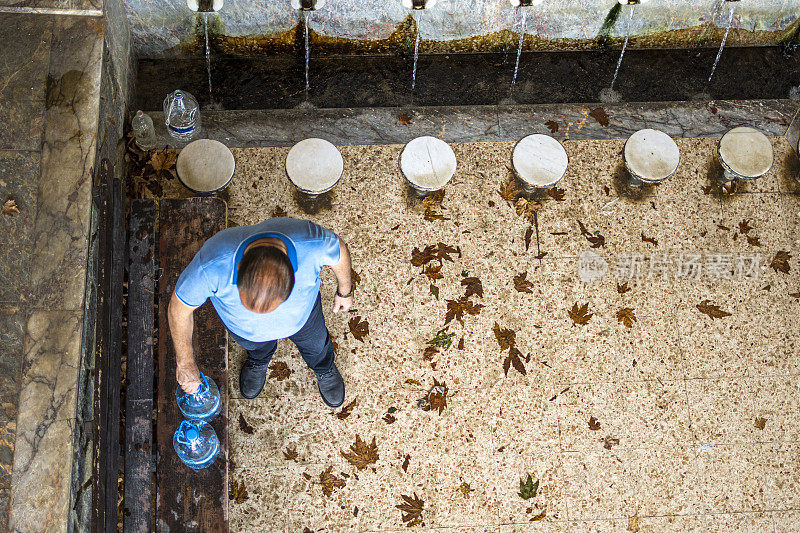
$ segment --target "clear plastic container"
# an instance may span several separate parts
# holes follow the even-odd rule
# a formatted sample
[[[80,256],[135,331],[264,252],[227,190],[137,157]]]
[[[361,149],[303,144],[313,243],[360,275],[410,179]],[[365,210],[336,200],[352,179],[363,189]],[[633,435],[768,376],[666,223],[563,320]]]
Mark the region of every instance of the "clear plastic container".
[[[219,414],[221,407],[221,400],[219,390],[215,382],[200,372],[201,384],[194,394],[188,394],[178,385],[176,389],[176,400],[180,410],[187,420],[200,420],[208,422],[214,419]]]
[[[214,462],[220,447],[218,438],[212,426],[205,421],[189,421],[183,420],[173,436],[173,446],[180,459],[189,467],[196,470],[202,469]]]
[[[150,116],[139,110],[132,120],[132,127],[135,137],[135,143],[142,150],[147,151],[155,149],[157,145],[157,141],[153,121]]]
[[[201,119],[199,107],[197,101],[190,93],[179,90],[175,90],[166,97],[163,103],[163,108],[166,126],[171,137],[183,142],[188,142],[199,135],[201,127]]]

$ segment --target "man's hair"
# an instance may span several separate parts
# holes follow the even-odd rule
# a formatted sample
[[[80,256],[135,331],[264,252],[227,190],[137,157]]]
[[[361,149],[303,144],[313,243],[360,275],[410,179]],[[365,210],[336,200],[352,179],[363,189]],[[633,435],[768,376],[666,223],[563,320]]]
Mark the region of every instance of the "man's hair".
[[[294,272],[287,255],[275,247],[271,246],[259,246],[250,249],[243,256],[238,266],[237,283],[242,304],[249,310],[260,313],[267,313],[274,304],[285,301],[291,293],[294,283]]]

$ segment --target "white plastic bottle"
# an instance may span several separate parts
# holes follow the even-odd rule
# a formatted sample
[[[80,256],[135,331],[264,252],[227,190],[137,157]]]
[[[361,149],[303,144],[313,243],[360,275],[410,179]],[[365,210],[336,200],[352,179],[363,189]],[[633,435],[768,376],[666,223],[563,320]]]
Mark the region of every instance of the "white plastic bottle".
[[[135,143],[142,151],[147,151],[155,149],[157,145],[157,140],[153,123],[152,118],[139,109],[132,120],[132,127],[135,137]]]
[[[201,120],[198,102],[190,93],[179,90],[176,90],[165,98],[163,105],[166,126],[171,137],[183,142],[188,142],[199,135],[201,127]]]

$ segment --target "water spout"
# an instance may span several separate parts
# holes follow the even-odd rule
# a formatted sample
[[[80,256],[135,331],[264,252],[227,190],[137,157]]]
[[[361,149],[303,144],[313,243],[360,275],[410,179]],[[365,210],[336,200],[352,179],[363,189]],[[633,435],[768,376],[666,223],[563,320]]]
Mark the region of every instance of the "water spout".
[[[526,27],[526,21],[527,11],[522,9],[521,23],[520,21],[519,39],[514,72],[511,85],[514,86],[517,78],[523,43]]]
[[[309,71],[310,55],[309,25],[309,19],[312,13],[308,12],[307,14],[304,10],[303,15],[304,22],[305,56],[305,87],[306,97],[310,87]]]
[[[610,87],[612,92],[623,60],[623,58],[629,41],[631,30],[632,20],[636,4],[630,4],[630,8],[628,20],[626,30],[626,34],[622,49],[617,63]]]
[[[414,51],[412,73],[412,85],[411,83],[412,92],[415,88],[417,66],[419,49],[420,37],[420,33],[419,28],[415,14],[412,13],[412,17],[414,18],[415,24],[416,33]]]
[[[208,28],[208,12],[203,12],[204,29],[205,43],[205,52],[207,71],[208,82],[209,98],[211,103],[213,103],[212,79],[211,74],[210,49],[209,43]]]
[[[717,54],[710,74],[708,78],[707,82],[710,83],[713,77],[714,73],[716,69],[725,45],[730,29],[732,25],[736,4],[732,2],[739,1],[737,0],[726,0],[732,3],[726,28],[720,47]]]

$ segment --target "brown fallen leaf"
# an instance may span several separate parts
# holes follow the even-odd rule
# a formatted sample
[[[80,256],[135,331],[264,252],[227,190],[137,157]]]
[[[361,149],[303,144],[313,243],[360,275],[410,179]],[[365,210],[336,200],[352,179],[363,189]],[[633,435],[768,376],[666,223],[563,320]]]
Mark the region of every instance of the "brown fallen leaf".
[[[444,260],[452,262],[454,261],[450,254],[457,254],[458,257],[461,257],[461,250],[459,246],[453,247],[441,242],[436,245],[437,247],[437,257],[441,264]]]
[[[744,219],[746,220],[742,220],[739,224],[739,230],[742,234],[746,234],[752,229],[754,229],[749,224],[749,219]]]
[[[20,213],[20,211],[14,199],[7,199],[0,208],[0,212],[4,215],[9,216],[13,216]]]
[[[350,331],[353,335],[355,339],[364,342],[364,338],[369,332],[369,325],[367,320],[362,321],[360,316],[356,316],[351,318],[348,323]]]
[[[545,124],[548,128],[550,130],[551,134],[555,134],[559,129],[559,124],[553,120],[549,120],[545,122]]]
[[[628,282],[625,282],[621,284],[618,283],[616,284],[617,290],[619,294],[623,294],[630,291],[631,290],[628,286]]]
[[[420,386],[422,385],[420,381],[413,379],[408,379],[404,381],[407,384],[416,386]]]
[[[514,286],[516,291],[522,293],[527,293],[531,294],[534,292],[531,290],[534,285],[533,283],[527,280],[527,271],[525,271],[513,277]]]
[[[525,250],[528,251],[530,246],[531,239],[533,234],[533,227],[529,226],[526,230],[524,237],[525,246]]]
[[[618,322],[623,323],[627,328],[632,328],[633,324],[637,319],[632,308],[626,308],[628,307],[620,309],[617,313]]]
[[[410,460],[410,454],[406,454],[405,458],[401,466],[403,472],[407,472],[409,466]]]
[[[352,413],[352,411],[357,404],[357,396],[349,404],[342,408],[340,412],[334,415],[340,420],[344,420],[349,417]]]
[[[423,411],[437,411],[440,416],[447,405],[447,395],[449,390],[444,382],[441,383],[434,377],[434,383],[424,398],[420,400],[419,404]]]
[[[765,429],[765,424],[766,426],[767,419],[762,417],[759,417],[755,419],[754,426],[758,429],[762,430]]]
[[[530,520],[532,522],[543,520],[546,516],[546,510],[542,508],[542,511],[538,514],[532,517]]]
[[[415,247],[412,249],[411,262],[413,266],[419,267],[438,259],[438,249],[437,245],[428,245],[422,251]]]
[[[433,357],[439,353],[438,347],[434,346],[427,346],[423,352],[423,360],[428,361],[434,360],[433,359]]]
[[[541,207],[541,203],[534,200],[528,200],[524,198],[520,198],[515,202],[515,207],[517,215],[522,216],[527,219],[529,223],[535,225],[536,223],[536,214]]]
[[[229,500],[233,500],[235,504],[241,504],[249,499],[249,497],[244,481],[239,481],[235,478],[231,477],[229,485]]]
[[[593,233],[589,232],[583,223],[579,219],[578,222],[577,220],[581,233],[587,240],[592,246],[592,248],[599,248],[605,246],[605,240],[604,236],[597,231]]]
[[[706,299],[696,306],[696,307],[701,313],[705,314],[711,318],[723,318],[731,315],[732,314],[722,310],[718,305],[712,304],[710,300]]]
[[[376,463],[379,458],[378,454],[378,450],[375,437],[373,437],[372,443],[368,444],[357,435],[355,442],[350,448],[349,452],[340,452],[342,456],[359,470],[366,468],[370,464]]]
[[[590,112],[589,115],[597,121],[601,126],[606,127],[609,125],[609,118],[606,112],[602,107],[598,107]]]
[[[465,313],[472,316],[477,315],[484,306],[481,304],[476,304],[464,297],[462,297],[457,300],[446,300],[447,308],[445,319],[445,325],[449,324],[454,318],[463,324],[463,317]]]
[[[355,271],[355,270],[351,268],[351,288],[352,292],[355,292],[359,283],[361,282],[360,274]]]
[[[430,193],[425,196],[422,201],[422,205],[427,208],[440,208],[442,203],[445,196],[445,189],[440,189]]]
[[[589,321],[593,315],[593,313],[588,313],[588,302],[580,306],[576,302],[571,309],[568,310],[568,316],[573,320],[574,324],[579,325],[586,325]]]
[[[245,419],[242,413],[240,413],[238,420],[240,430],[244,433],[250,435],[254,434],[254,429]]]
[[[396,417],[390,413],[386,413],[382,418],[387,424],[391,424],[395,422],[396,421]]]
[[[761,246],[761,245],[759,237],[755,236],[748,235],[746,238],[747,238],[747,242],[752,246]]]
[[[461,337],[458,343],[457,348],[459,350],[464,350],[465,348],[465,342],[463,337]]]
[[[481,280],[477,277],[466,277],[461,280],[460,284],[466,288],[464,298],[468,298],[473,295],[475,295],[479,297],[483,297],[483,289]]]
[[[288,378],[293,372],[284,361],[278,361],[273,364],[270,372],[269,379],[274,379],[278,381],[282,381]]]
[[[407,125],[411,124],[412,120],[412,118],[409,114],[405,113],[402,113],[398,115],[398,122],[402,125]]]
[[[603,440],[602,438],[603,443],[603,447],[608,450],[611,450],[613,446],[617,445],[621,442],[619,438],[615,438],[608,436],[606,436]]]
[[[419,525],[423,525],[422,513],[424,510],[424,501],[418,497],[416,493],[413,493],[413,497],[401,494],[401,498],[403,499],[403,503],[394,506],[401,511],[401,518],[408,528]]]
[[[475,489],[472,489],[469,483],[463,482],[462,482],[458,490],[462,493],[463,497],[468,499],[470,497],[470,493]]]
[[[450,220],[450,219],[441,214],[434,211],[430,208],[426,208],[426,209],[423,215],[423,220],[430,222],[440,220]]]
[[[657,239],[650,237],[644,236],[646,235],[642,232],[641,231],[641,236],[642,242],[648,243],[653,245],[657,247],[658,243]]]
[[[588,422],[588,426],[590,430],[595,431],[600,430],[601,426],[600,422],[593,416],[591,416]]]
[[[526,375],[527,373],[526,369],[522,360],[522,353],[514,346],[509,348],[509,352],[503,363],[504,373],[507,378],[509,369],[512,367],[522,375]]]
[[[327,469],[321,472],[319,476],[323,494],[327,497],[331,497],[334,489],[345,487],[345,481],[331,473],[333,467],[329,466]]]
[[[441,264],[437,265],[429,264],[423,268],[423,274],[431,280],[436,280],[443,279],[444,275],[441,272],[442,266]]]
[[[520,195],[522,191],[516,187],[514,180],[513,179],[503,183],[498,191],[499,195],[510,205],[515,204]]]
[[[296,461],[298,457],[298,453],[296,449],[296,446],[287,446],[286,450],[283,453],[285,460],[292,461]]]
[[[273,211],[272,213],[272,217],[275,218],[287,217],[287,212],[281,207],[280,206],[276,206]]]
[[[787,251],[777,251],[770,264],[770,267],[777,272],[789,273],[790,269],[789,261],[791,258],[791,253]]]
[[[630,517],[629,516],[627,530],[632,533],[638,533],[640,529],[639,523],[639,519],[638,515],[635,515]]]
[[[508,328],[501,328],[496,321],[493,327],[493,331],[501,351],[508,349],[515,346],[516,338],[516,332]]]
[[[561,202],[565,200],[565,189],[559,188],[555,186],[547,189],[547,195],[556,201]]]

